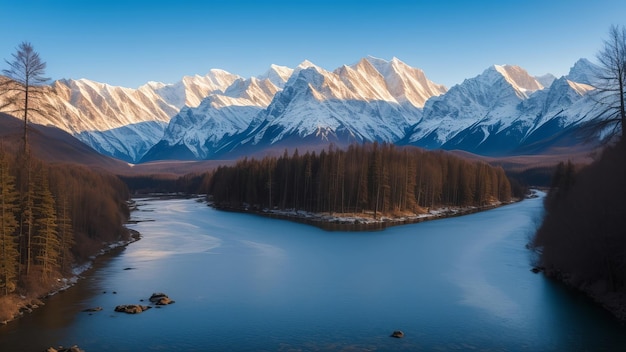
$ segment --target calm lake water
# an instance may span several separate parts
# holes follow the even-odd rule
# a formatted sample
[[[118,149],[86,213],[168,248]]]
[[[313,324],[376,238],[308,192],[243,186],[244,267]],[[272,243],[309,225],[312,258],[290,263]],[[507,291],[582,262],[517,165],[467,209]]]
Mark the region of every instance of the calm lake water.
[[[49,299],[46,306],[11,324],[0,327],[0,351],[39,351],[49,346],[77,344],[87,351],[343,351],[487,350],[532,351],[622,350],[626,348],[626,329],[586,299],[530,271],[531,255],[524,247],[541,219],[542,201],[541,197],[473,215],[389,228],[378,232],[328,232],[306,225],[245,214],[216,211],[195,200],[139,200],[140,209],[131,215],[142,222],[129,226],[143,233],[142,239],[106,259],[100,259],[76,286]],[[145,301],[154,292],[165,292],[177,303],[135,315],[113,312],[114,306]],[[388,337],[395,330],[405,331],[403,340]],[[100,305],[105,310],[91,314],[80,311]]]

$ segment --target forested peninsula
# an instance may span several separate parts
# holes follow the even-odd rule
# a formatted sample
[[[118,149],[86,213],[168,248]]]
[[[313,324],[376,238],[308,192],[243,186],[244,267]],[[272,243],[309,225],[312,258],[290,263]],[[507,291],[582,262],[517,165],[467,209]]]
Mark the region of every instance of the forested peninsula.
[[[257,212],[265,210],[289,210],[293,215],[302,212],[351,215],[358,217],[370,217],[376,220],[412,216],[428,213],[432,209],[447,207],[486,207],[509,202],[512,198],[511,184],[503,169],[480,161],[469,161],[442,151],[427,151],[413,147],[398,147],[391,144],[368,143],[360,145],[354,144],[344,150],[331,147],[318,153],[310,152],[300,155],[296,149],[290,156],[286,150],[281,157],[266,157],[260,160],[244,158],[232,166],[221,166],[208,175],[205,188],[211,202],[217,208],[229,210]]]
[[[129,193],[125,184],[113,175],[101,171],[97,172],[75,164],[50,164],[31,156],[29,152],[10,153],[0,150],[0,322],[10,320],[40,304],[37,298],[59,289],[68,284],[65,279],[74,276],[73,267],[86,261],[110,243],[130,240],[130,233],[124,226],[129,216],[128,200]]]

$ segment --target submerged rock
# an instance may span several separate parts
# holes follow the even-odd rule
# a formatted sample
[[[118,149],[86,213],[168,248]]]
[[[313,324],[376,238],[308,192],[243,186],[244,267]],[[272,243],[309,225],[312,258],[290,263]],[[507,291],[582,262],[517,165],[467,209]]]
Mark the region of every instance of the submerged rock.
[[[544,271],[544,268],[539,266],[535,266],[537,267],[534,267],[530,270],[534,273],[539,273]]]
[[[101,307],[95,307],[91,308],[88,308],[83,310],[83,312],[96,312],[101,311],[104,309]]]
[[[404,337],[404,333],[402,331],[398,330],[394,331],[390,336],[391,337],[398,338],[402,338]]]
[[[50,347],[45,351],[48,352],[85,352],[85,351],[81,349],[76,345],[74,345],[74,346],[66,348],[62,346],[60,346],[57,348]]]

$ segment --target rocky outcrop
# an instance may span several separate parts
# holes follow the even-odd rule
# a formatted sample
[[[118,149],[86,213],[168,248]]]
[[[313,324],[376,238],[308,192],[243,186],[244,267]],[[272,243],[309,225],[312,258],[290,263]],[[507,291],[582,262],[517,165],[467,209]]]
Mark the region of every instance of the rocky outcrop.
[[[115,307],[115,312],[123,312],[129,314],[137,314],[149,309],[153,307],[136,304],[128,304],[126,305],[119,305]],[[176,302],[171,299],[164,293],[153,293],[149,299],[151,303],[157,306],[169,305]],[[87,311],[98,311],[96,310],[84,310]],[[101,307],[97,307],[96,309]]]
[[[154,304],[159,306],[164,305],[168,305],[174,303],[175,303],[175,301],[170,299],[166,294],[162,293],[153,293],[149,299]]]
[[[144,306],[136,304],[129,304],[127,305],[119,305],[115,307],[115,311],[118,312],[123,312],[129,314],[137,314],[147,310],[151,308],[150,306]]]

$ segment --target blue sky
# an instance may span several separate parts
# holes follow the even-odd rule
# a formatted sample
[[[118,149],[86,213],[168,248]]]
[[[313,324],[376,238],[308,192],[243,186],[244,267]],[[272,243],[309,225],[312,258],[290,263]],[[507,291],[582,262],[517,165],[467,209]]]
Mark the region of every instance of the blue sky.
[[[185,75],[206,74],[211,68],[219,68],[246,77],[262,74],[273,64],[294,67],[306,59],[330,71],[344,64],[351,64],[368,55],[390,60],[394,56],[412,66],[421,68],[431,80],[449,87],[477,75],[492,64],[512,64],[521,66],[535,76],[550,72],[561,77],[581,57],[594,61],[611,24],[626,25],[626,7],[622,0],[428,1],[415,0],[305,1],[246,1],[234,0],[212,1],[127,1],[0,0],[3,19],[0,24],[0,58],[10,59],[20,41],[30,41],[47,64],[47,75],[53,79],[70,78],[86,78],[115,85],[135,88],[151,80],[173,84]]]

